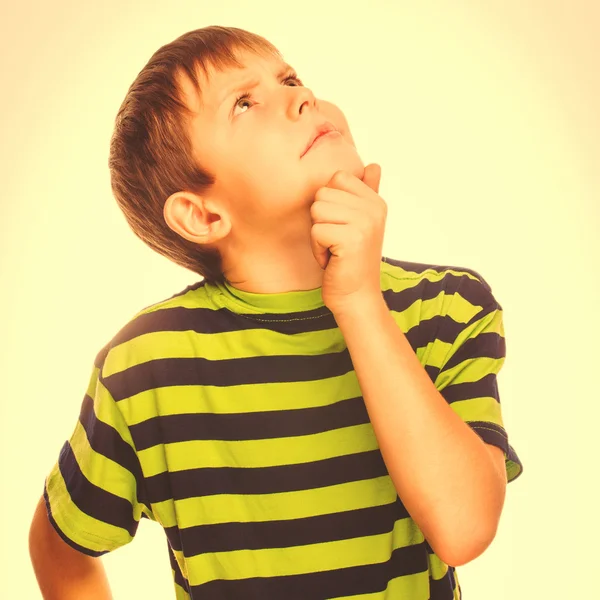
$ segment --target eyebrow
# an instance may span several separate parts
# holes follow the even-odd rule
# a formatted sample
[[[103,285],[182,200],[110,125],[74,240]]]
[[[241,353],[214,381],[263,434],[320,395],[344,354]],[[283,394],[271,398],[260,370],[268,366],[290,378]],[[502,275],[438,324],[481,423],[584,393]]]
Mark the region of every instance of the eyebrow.
[[[218,101],[217,108],[220,109],[224,102],[232,95],[242,89],[253,89],[259,85],[260,81],[256,79],[250,80],[247,79],[232,86],[228,87],[220,97]],[[283,65],[276,75],[277,80],[289,73],[295,73],[295,69],[286,63]]]

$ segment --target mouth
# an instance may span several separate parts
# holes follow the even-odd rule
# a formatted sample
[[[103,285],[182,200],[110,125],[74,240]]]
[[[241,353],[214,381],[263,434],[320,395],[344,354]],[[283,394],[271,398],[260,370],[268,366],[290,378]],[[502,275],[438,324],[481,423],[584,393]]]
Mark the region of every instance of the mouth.
[[[301,156],[302,157],[310,150],[317,140],[324,136],[333,132],[339,134],[338,130],[329,122],[327,121],[318,126],[311,136],[308,143],[303,152]]]

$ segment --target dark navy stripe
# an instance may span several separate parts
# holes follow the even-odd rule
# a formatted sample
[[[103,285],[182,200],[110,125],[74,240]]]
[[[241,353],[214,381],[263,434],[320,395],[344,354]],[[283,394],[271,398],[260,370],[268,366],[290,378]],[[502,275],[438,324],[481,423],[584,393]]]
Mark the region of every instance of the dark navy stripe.
[[[187,557],[205,553],[260,549],[265,548],[281,548],[330,542],[340,540],[371,536],[391,532],[396,521],[411,517],[398,496],[396,500],[386,505],[350,510],[342,512],[287,520],[276,520],[261,522],[236,522],[201,525],[180,529],[176,526],[164,529],[173,549],[178,550],[184,548]]]
[[[206,496],[224,494],[265,494],[307,490],[374,478],[389,475],[379,449],[306,463],[267,467],[245,468],[241,467],[203,468],[164,472],[147,478],[146,482],[150,502],[157,503],[171,498],[178,500],[200,496]]]
[[[232,441],[274,439],[315,434],[369,423],[369,417],[362,396],[328,405],[298,409],[243,413],[218,413],[204,412],[155,416],[129,427],[138,452],[155,445],[195,440],[213,440]],[[285,406],[283,397],[281,406]]]
[[[457,365],[465,360],[484,357],[494,359],[504,358],[506,355],[506,347],[504,337],[493,331],[488,333],[480,333],[475,337],[466,340],[454,353],[447,363],[443,366],[442,371],[446,371]]]
[[[94,551],[78,544],[65,535],[58,525],[53,516],[46,487],[44,484],[43,498],[44,497],[47,513],[49,521],[57,533],[63,541],[76,550],[87,555],[94,557],[98,557],[109,552],[109,550],[103,551]]]
[[[499,392],[497,385],[497,378],[495,373],[489,373],[476,382],[469,382],[450,384],[439,392],[445,398],[448,403],[474,398],[478,398],[486,396],[492,396],[500,403]]]
[[[336,328],[336,323],[332,313],[325,307],[307,311],[300,311],[282,314],[272,313],[249,314],[239,315],[224,308],[216,309],[201,307],[192,308],[178,307],[170,307],[142,314],[130,322],[117,333],[111,342],[114,347],[144,334],[165,331],[189,331],[205,334],[214,334],[255,329],[258,323],[252,318],[259,319],[260,327],[287,334]],[[319,319],[314,317],[324,317]]]
[[[130,502],[90,482],[83,474],[80,469],[69,442],[67,440],[60,451],[58,463],[62,475],[71,498],[81,511],[101,521],[127,530],[131,536],[134,536],[139,523],[133,518],[132,506]]]
[[[258,356],[245,358],[214,360],[202,358],[167,358],[148,361],[104,378],[104,382],[116,402],[147,390],[169,386],[192,385],[219,386],[223,387],[247,384],[282,382],[311,381],[345,374],[354,369],[348,350],[344,348],[343,352],[320,355],[276,356]]]

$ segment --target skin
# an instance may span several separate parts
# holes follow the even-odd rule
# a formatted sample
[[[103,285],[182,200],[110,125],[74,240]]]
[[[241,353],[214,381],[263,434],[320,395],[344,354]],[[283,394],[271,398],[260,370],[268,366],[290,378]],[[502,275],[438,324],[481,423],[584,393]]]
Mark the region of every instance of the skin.
[[[326,185],[337,171],[346,170],[361,179],[366,168],[359,156],[345,116],[335,104],[316,98],[311,89],[291,79],[280,81],[276,75],[286,64],[278,58],[240,51],[244,68],[219,71],[210,68],[206,78],[201,70],[199,75],[203,99],[197,97],[189,80],[180,79],[184,101],[195,114],[189,128],[195,159],[217,179],[213,187],[201,196],[185,191],[177,192],[167,199],[164,210],[165,221],[172,230],[192,242],[218,248],[223,258],[223,271],[228,281],[238,289],[258,293],[278,293],[322,288],[324,273],[311,248],[311,207],[318,189]],[[322,121],[329,121],[342,135],[329,136],[302,156],[311,135]],[[250,91],[251,97],[236,103],[236,98],[248,89],[243,85],[254,78],[260,84]],[[242,84],[223,101],[223,94]]]

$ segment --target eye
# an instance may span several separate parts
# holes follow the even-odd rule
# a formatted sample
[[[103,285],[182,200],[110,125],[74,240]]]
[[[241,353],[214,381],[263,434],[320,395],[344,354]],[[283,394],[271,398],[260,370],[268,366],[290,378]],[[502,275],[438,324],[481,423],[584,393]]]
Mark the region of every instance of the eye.
[[[242,105],[246,102],[251,101],[251,92],[245,92],[236,98],[234,105],[234,112],[238,105]],[[282,80],[282,84],[290,81],[294,82],[297,86],[303,86],[303,83],[295,73],[294,73],[288,75]]]
[[[303,86],[303,84],[301,80],[299,79],[297,75],[293,74],[292,74],[288,76],[283,80],[285,82],[289,80],[293,81],[299,86]]]
[[[236,99],[234,106],[234,110],[242,101],[246,101],[250,99],[250,93],[246,92],[248,93],[244,93],[237,98]]]

